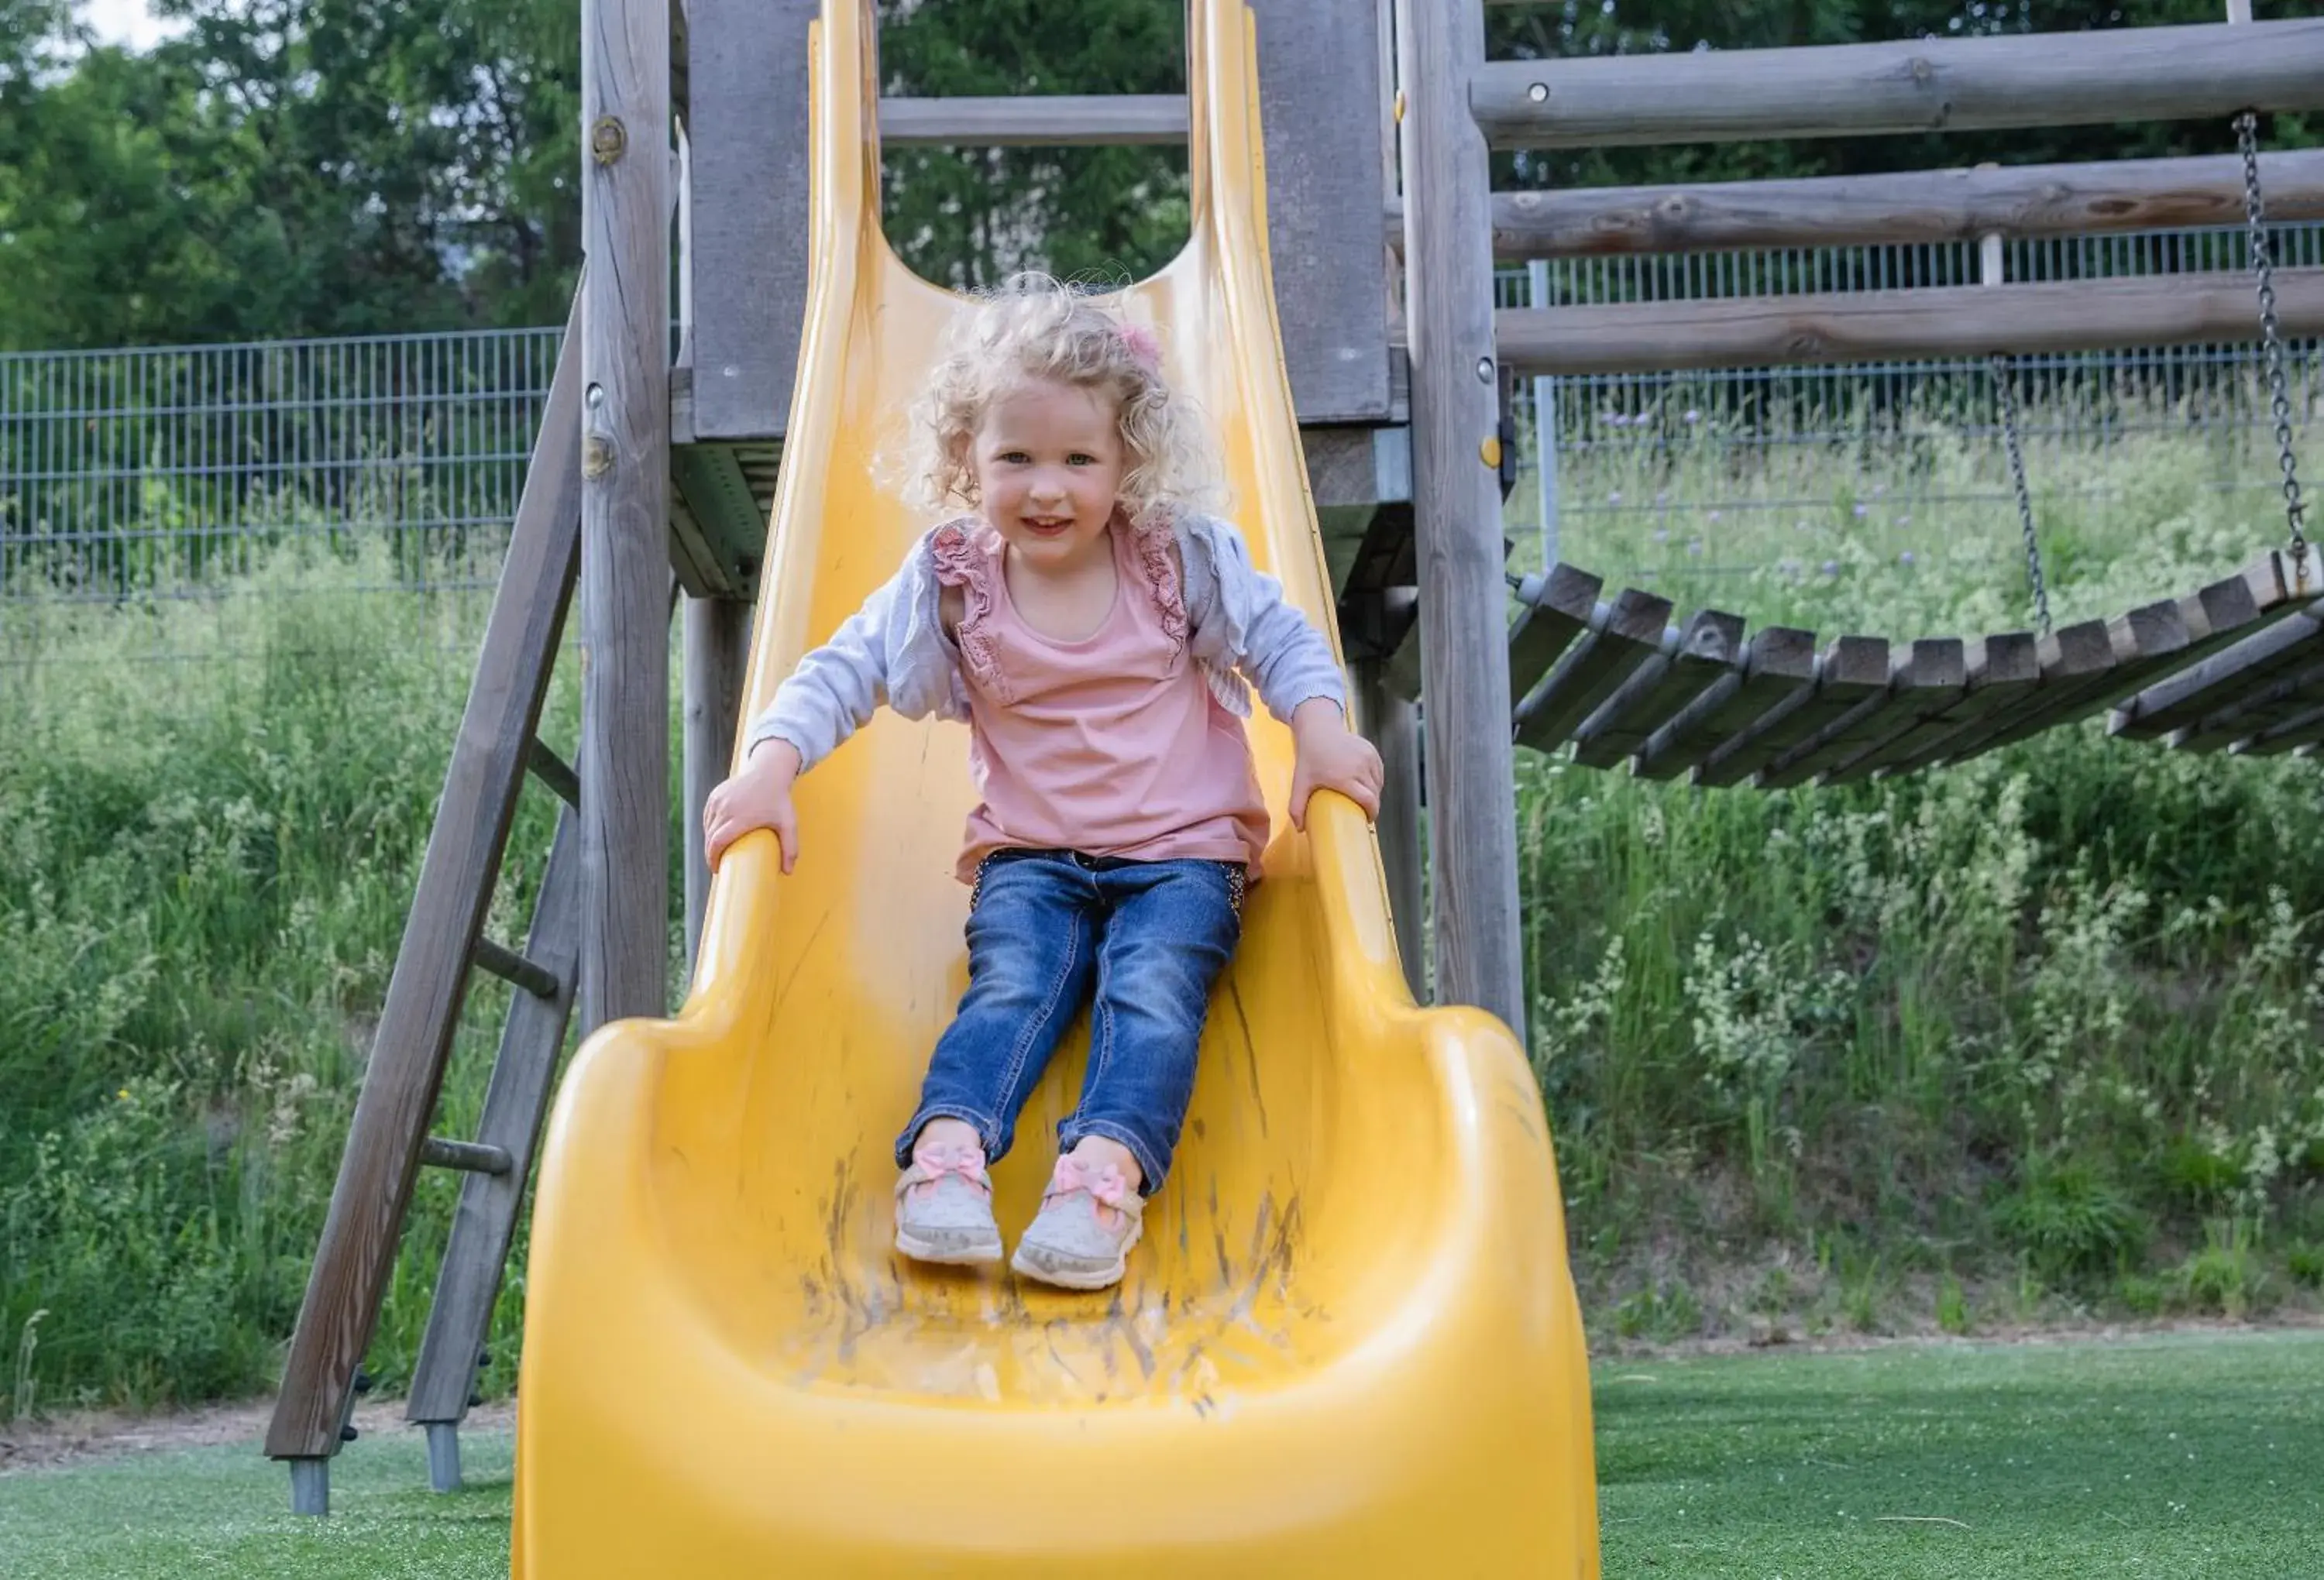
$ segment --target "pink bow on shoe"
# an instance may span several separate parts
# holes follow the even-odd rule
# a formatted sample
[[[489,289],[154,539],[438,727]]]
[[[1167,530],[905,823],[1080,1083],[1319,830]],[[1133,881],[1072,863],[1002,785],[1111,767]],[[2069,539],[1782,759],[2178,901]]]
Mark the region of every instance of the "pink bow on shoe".
[[[1060,1157],[1047,1197],[1066,1196],[1076,1191],[1086,1191],[1100,1207],[1101,1212],[1110,1210],[1120,1215],[1129,1191],[1128,1180],[1112,1163],[1091,1170],[1071,1155]]]
[[[989,1193],[991,1187],[985,1174],[982,1153],[976,1150],[914,1154],[912,1164],[918,1178],[908,1181],[909,1188],[916,1190],[934,1187],[945,1174],[955,1174],[979,1190]]]

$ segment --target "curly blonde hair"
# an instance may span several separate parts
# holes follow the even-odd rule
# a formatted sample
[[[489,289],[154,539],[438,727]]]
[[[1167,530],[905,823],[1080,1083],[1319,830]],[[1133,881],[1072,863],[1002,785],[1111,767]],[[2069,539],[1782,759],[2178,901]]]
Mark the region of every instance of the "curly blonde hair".
[[[974,436],[992,400],[1032,379],[1092,390],[1114,404],[1126,463],[1119,497],[1127,519],[1136,530],[1158,529],[1215,493],[1210,455],[1197,414],[1165,382],[1153,335],[1106,310],[1091,295],[1044,273],[1024,271],[981,295],[974,309],[957,317],[927,390],[912,407],[907,491],[913,504],[936,512],[980,502],[972,458]]]

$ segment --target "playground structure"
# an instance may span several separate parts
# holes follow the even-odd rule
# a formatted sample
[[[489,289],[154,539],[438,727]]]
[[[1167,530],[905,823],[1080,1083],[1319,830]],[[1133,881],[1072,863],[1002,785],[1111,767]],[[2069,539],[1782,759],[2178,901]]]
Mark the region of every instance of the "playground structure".
[[[2102,622],[1971,638],[1815,637],[1620,591],[1566,565],[1523,583],[1512,626],[1500,524],[1516,374],[2073,348],[2324,332],[2324,282],[2279,271],[2265,316],[2243,280],[2018,284],[1700,304],[1493,310],[1493,256],[2138,227],[2236,215],[2324,213],[2324,161],[2308,154],[1583,194],[1489,194],[1485,149],[2228,115],[2324,107],[2324,21],[1579,61],[1485,62],[1477,8],[1406,6],[1390,32],[1375,5],[1195,0],[1184,98],[881,101],[865,9],[597,0],[586,7],[586,270],[267,1446],[293,1466],[294,1507],[319,1513],[418,1166],[468,1171],[407,1417],[428,1428],[437,1484],[457,1482],[457,1434],[572,1010],[587,1033],[547,1141],[531,1263],[517,1502],[520,1574],[744,1569],[779,1552],[807,1567],[868,1574],[934,1562],[882,1494],[973,1466],[917,1524],[963,1574],[1028,1567],[1030,1465],[1063,1451],[1107,1490],[1062,1546],[1140,1572],[1267,1573],[1506,1564],[1595,1573],[1586,1382],[1539,1098],[1506,1024],[1520,1024],[1511,752],[1571,744],[1584,764],[1767,787],[1937,765],[2113,706],[2119,731],[2190,748],[2295,749],[2324,738],[2324,638],[2284,436],[2292,544],[2210,587]],[[1209,1046],[1185,1174],[1118,1305],[1102,1309],[898,1271],[881,1234],[884,1140],[957,983],[960,907],[941,848],[967,790],[952,746],[888,719],[800,786],[816,859],[777,885],[760,841],[738,849],[715,896],[688,851],[692,997],[664,1023],[668,621],[684,592],[686,822],[731,760],[737,722],[895,561],[915,524],[868,483],[862,459],[927,359],[949,299],[908,278],[879,237],[876,171],[886,142],[1188,141],[1196,214],[1187,253],[1127,299],[1222,425],[1253,553],[1341,641],[1392,783],[1375,847],[1343,804],[1282,843]],[[427,1134],[470,963],[520,984],[478,1137]],[[480,936],[516,795],[528,771],[569,802],[522,951]],[[1418,963],[1417,691],[1426,701],[1436,997],[1494,1013],[1416,1012],[1396,969]],[[575,587],[586,661],[581,751],[568,767],[532,736]],[[673,366],[663,327],[671,214],[681,243],[680,352]],[[1278,814],[1288,756],[1263,725],[1254,739]],[[1038,1163],[1000,1171],[1003,1208],[1028,1206]],[[1058,1069],[1028,1124],[1062,1108],[1074,1071]]]

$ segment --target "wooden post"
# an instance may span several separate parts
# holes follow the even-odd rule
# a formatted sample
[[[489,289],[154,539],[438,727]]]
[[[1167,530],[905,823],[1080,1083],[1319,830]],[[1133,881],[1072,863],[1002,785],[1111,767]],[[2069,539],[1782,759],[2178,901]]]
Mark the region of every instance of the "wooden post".
[[[752,606],[738,601],[687,598],[684,609],[683,666],[684,708],[685,890],[687,956],[689,970],[696,958],[710,879],[704,849],[703,808],[709,793],[730,771],[745,684],[752,622]]]
[[[669,455],[670,276],[669,0],[583,0],[583,220],[585,255],[582,566],[583,707],[578,760],[583,851],[581,1020],[584,1034],[614,1017],[662,1015],[667,1006]]]
[[[1397,946],[1406,980],[1416,1001],[1427,1002],[1429,962],[1424,958],[1425,890],[1422,846],[1419,732],[1416,707],[1389,684],[1387,661],[1367,657],[1355,665],[1360,717],[1364,732],[1382,756],[1385,776],[1376,830],[1382,858]]]
[[[1402,0],[1397,9],[1402,182],[1406,219],[1405,313],[1408,343],[1429,809],[1434,885],[1434,980],[1440,1002],[1477,1005],[1500,1016],[1522,1037],[1525,1026],[1518,927],[1513,758],[1499,469],[1499,411],[1487,147],[1469,111],[1469,83],[1483,65],[1482,10],[1462,0]]]

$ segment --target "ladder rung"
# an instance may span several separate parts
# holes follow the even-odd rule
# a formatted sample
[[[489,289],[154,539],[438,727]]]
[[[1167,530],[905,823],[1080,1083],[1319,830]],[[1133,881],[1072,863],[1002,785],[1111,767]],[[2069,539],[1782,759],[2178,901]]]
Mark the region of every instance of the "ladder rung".
[[[563,801],[577,809],[579,805],[580,785],[576,771],[536,736],[530,743],[527,764],[529,770]]]
[[[555,999],[562,989],[557,975],[534,961],[487,938],[477,939],[472,958],[476,965],[542,999]]]
[[[430,1136],[422,1143],[420,1161],[426,1165],[472,1172],[497,1175],[508,1173],[513,1165],[510,1153],[501,1147]]]

